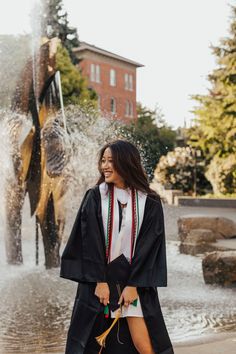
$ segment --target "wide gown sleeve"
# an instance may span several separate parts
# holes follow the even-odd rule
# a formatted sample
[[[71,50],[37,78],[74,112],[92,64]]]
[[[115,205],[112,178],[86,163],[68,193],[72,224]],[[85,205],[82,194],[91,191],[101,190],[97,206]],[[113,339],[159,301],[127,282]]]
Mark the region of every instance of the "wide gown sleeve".
[[[131,273],[127,284],[128,286],[145,287],[156,287],[158,286],[163,287],[167,285],[166,249],[165,238],[164,218],[162,206],[160,198],[155,199],[147,197],[143,222],[137,239],[135,251],[131,266]]]
[[[95,189],[88,190],[84,197],[77,215],[70,235],[68,241],[61,258],[61,267],[60,276],[67,279],[82,283],[83,282],[102,282],[106,281],[106,269],[105,252],[104,237],[101,231],[101,227],[98,216],[99,200],[98,194],[97,194]]]

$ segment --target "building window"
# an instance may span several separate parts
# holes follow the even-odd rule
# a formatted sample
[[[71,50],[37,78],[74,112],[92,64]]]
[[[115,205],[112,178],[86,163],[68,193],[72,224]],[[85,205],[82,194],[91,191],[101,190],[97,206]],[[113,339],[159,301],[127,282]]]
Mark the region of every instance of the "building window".
[[[101,99],[100,95],[97,95],[97,104],[99,111],[101,107]]]
[[[100,83],[101,79],[100,81],[100,65],[96,65],[96,82],[99,83]]]
[[[125,81],[125,89],[128,90],[129,84],[129,80],[127,72],[124,77]]]
[[[125,106],[125,116],[128,117],[133,117],[133,106],[132,102],[131,102],[127,100]]]
[[[130,73],[129,78],[129,90],[132,91],[133,89],[133,77]]]
[[[112,97],[110,101],[110,103],[111,113],[114,114],[116,113],[116,102],[115,98]]]
[[[93,82],[95,82],[95,66],[96,65],[92,64],[90,66],[90,80]]]
[[[100,65],[91,64],[90,67],[90,78],[91,82],[93,82],[100,83],[101,79],[100,81]]]
[[[110,69],[110,86],[116,86],[116,71],[114,69]]]
[[[130,111],[129,110],[130,115],[128,116],[133,117],[133,105],[131,101],[130,103],[130,107],[129,105]]]
[[[129,101],[126,100],[125,107],[125,116],[128,117],[129,115]]]
[[[133,91],[133,76],[132,74],[128,74],[126,73],[124,77],[125,85],[125,90]]]

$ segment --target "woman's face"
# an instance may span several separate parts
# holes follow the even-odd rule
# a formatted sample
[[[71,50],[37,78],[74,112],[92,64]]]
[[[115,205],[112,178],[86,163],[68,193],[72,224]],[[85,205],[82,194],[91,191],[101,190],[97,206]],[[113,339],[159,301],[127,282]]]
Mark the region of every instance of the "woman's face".
[[[106,184],[107,183],[113,183],[116,187],[121,188],[125,188],[125,184],[123,179],[116,171],[113,166],[113,162],[111,149],[109,148],[107,148],[104,152],[101,162],[101,169],[103,174],[104,174]]]

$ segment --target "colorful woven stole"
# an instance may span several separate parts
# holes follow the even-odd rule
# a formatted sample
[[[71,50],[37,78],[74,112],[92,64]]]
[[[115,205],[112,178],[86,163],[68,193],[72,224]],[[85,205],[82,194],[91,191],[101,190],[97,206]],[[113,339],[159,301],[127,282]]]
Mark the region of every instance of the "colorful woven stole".
[[[139,209],[138,192],[133,188],[131,189],[132,221],[132,225],[130,239],[131,244],[130,259],[131,264],[134,253],[135,245],[139,230]],[[106,232],[106,259],[109,264],[110,261],[111,250],[112,238],[113,227],[114,215],[114,185],[110,185],[108,192],[108,214]],[[103,348],[105,347],[105,343],[107,335],[109,334],[111,330],[119,319],[121,315],[121,304],[119,309],[117,311],[116,317],[113,321],[110,327],[103,333],[99,336],[95,338],[101,347],[99,353],[101,353]],[[109,308],[107,304],[104,309],[104,314],[107,319],[109,316]],[[137,304],[137,299],[132,303],[135,307]]]
[[[139,210],[138,193],[133,187],[131,190],[132,216],[132,229],[130,237],[131,247],[130,262],[131,264],[134,252],[134,250],[136,241],[139,230]],[[110,262],[110,258],[112,239],[113,226],[114,214],[114,187],[112,184],[109,188],[108,193],[108,215],[106,231],[106,258],[108,263]]]

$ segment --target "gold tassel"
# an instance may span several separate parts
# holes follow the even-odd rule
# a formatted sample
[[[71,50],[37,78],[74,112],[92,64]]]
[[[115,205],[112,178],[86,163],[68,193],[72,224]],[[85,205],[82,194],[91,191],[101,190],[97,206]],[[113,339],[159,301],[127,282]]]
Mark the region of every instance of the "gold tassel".
[[[95,338],[100,346],[101,346],[101,348],[99,352],[99,354],[101,354],[102,350],[105,346],[106,337],[107,337],[111,330],[119,319],[121,315],[121,310],[119,309],[118,308],[116,316],[111,325],[105,332],[100,335],[96,337]]]

